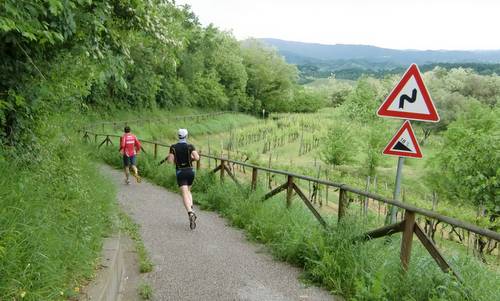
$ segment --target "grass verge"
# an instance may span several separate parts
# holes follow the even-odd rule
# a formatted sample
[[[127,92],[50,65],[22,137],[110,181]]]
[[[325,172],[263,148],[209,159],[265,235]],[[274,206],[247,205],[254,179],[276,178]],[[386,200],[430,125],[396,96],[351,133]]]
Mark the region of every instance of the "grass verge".
[[[75,135],[62,133],[57,129],[45,129],[44,139],[24,149],[0,149],[0,169],[3,174],[0,179],[0,300],[65,300],[78,295],[80,287],[93,277],[101,250],[103,237],[109,234],[113,226],[110,216],[113,208],[114,192],[110,183],[100,175],[95,164],[92,164],[88,154]]]
[[[120,211],[119,214],[120,225],[120,229],[127,233],[130,238],[134,241],[135,247],[139,257],[139,268],[141,273],[147,273],[152,271],[153,264],[147,251],[145,247],[141,237],[139,233],[139,226],[126,214],[122,211]]]

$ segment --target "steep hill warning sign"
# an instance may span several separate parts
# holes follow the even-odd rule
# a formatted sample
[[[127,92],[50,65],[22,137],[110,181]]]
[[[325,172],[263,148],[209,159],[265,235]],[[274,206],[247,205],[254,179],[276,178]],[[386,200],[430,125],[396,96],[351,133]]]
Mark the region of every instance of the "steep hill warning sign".
[[[382,154],[404,157],[422,158],[422,154],[418,142],[415,137],[413,130],[409,121],[406,121],[401,127],[396,134],[385,148]]]
[[[377,111],[377,115],[383,117],[389,117],[422,121],[434,122],[438,122],[440,118],[435,107],[428,91],[424,84],[419,70],[416,64],[412,64],[403,76],[401,80],[392,91]]]

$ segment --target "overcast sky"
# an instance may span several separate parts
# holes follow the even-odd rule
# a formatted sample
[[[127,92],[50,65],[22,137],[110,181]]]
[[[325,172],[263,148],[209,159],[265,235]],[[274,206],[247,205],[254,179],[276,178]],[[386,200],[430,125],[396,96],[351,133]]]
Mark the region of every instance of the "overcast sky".
[[[295,41],[311,42],[327,44],[364,44],[397,49],[500,49],[500,0],[288,0],[177,0],[176,4],[189,4],[203,25],[214,24],[220,29],[229,30],[239,39],[251,37],[260,38],[269,37]]]

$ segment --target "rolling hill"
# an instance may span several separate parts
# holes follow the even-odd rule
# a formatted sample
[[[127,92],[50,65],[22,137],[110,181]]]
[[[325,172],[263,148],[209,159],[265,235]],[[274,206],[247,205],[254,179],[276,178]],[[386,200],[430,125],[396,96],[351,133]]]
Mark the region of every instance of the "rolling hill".
[[[270,38],[260,39],[267,44],[274,46],[289,62],[298,64],[306,62],[317,61],[337,61],[348,60],[369,62],[378,64],[382,63],[392,65],[407,65],[413,63],[421,64],[440,63],[462,63],[466,62],[487,63],[500,63],[500,50],[484,50],[466,51],[444,50],[398,50],[365,45],[353,45],[343,44],[329,45],[288,41]]]

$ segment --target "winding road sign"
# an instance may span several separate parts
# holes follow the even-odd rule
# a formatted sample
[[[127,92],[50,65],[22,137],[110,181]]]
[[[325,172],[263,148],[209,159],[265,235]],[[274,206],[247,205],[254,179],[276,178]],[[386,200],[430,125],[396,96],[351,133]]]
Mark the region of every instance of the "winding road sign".
[[[396,134],[385,148],[382,154],[404,157],[422,158],[422,154],[417,140],[415,137],[413,130],[409,121],[406,121],[401,127]]]
[[[379,108],[376,115],[383,117],[389,117],[422,121],[437,122],[440,120],[439,116],[428,91],[424,84],[419,70],[416,64],[412,64],[403,76],[401,80],[392,91],[384,102]]]

